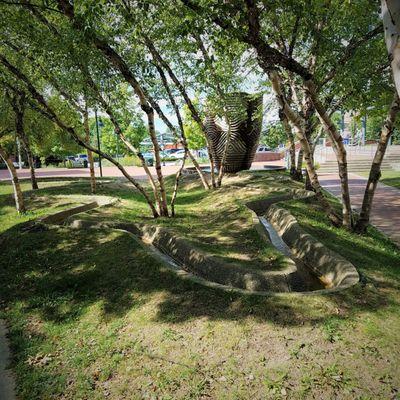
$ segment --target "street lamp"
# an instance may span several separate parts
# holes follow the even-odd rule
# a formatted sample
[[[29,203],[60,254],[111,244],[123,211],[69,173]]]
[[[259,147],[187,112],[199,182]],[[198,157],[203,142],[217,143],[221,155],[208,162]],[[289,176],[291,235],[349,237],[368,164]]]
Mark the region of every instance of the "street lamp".
[[[365,114],[362,119],[362,145],[364,146],[365,144],[367,132],[367,115]]]

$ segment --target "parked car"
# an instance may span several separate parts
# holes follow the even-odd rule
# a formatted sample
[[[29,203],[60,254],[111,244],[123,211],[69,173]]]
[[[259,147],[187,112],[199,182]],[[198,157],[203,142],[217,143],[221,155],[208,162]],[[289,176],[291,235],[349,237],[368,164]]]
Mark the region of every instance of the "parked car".
[[[84,168],[87,168],[88,166],[88,158],[87,154],[79,154],[75,159],[78,161],[84,162],[83,163]]]
[[[273,150],[267,146],[263,145],[260,145],[257,150],[257,153],[269,152]]]
[[[63,163],[64,160],[60,157],[55,155],[51,155],[45,158],[45,164],[46,166],[50,165],[54,165],[57,166],[62,163]]]
[[[198,159],[199,158],[207,158],[209,157],[207,149],[200,149],[196,151]]]
[[[78,156],[74,156],[70,155],[72,156],[67,156],[65,160],[66,160],[66,164],[67,168],[78,168],[87,167],[88,165],[87,159],[81,158]]]
[[[169,157],[176,159],[176,160],[183,159],[185,155],[185,150],[180,150],[175,152]]]
[[[153,166],[154,164],[154,155],[150,152],[146,152],[141,154],[143,155],[145,161],[148,166]]]
[[[165,154],[165,155],[170,156],[175,153],[182,150],[183,149],[177,148],[175,149],[167,149],[162,152]]]

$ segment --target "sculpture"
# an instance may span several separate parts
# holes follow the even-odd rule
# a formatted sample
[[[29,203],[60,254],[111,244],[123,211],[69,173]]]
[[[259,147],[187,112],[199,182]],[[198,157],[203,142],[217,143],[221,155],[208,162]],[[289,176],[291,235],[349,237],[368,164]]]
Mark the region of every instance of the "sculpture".
[[[225,104],[229,127],[225,120],[209,112],[206,117],[205,122],[205,126],[207,138],[210,144],[212,155],[215,161],[216,166],[219,170],[221,164],[230,126],[230,138],[226,157],[226,161],[223,170],[224,173],[233,173],[250,168],[254,158],[260,137],[262,121],[262,95],[253,95],[243,92],[228,94]]]

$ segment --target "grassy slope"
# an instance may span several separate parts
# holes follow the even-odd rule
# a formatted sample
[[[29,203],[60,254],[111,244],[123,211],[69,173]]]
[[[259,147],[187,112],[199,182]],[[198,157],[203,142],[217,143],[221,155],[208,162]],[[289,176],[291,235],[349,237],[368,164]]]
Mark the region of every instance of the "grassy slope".
[[[400,189],[400,171],[382,171],[382,176],[380,180],[380,182],[381,182],[387,185],[395,187]],[[365,176],[366,178],[368,177],[368,173],[360,173],[360,175]]]
[[[7,231],[0,246],[6,250],[0,263],[0,296],[4,306],[1,315],[9,322],[19,396],[23,399],[132,398],[241,398],[390,398],[400,386],[399,371],[400,318],[399,313],[399,250],[374,230],[362,237],[331,228],[316,205],[293,201],[288,207],[296,214],[304,227],[353,262],[364,276],[364,284],[347,291],[327,296],[277,297],[263,298],[234,295],[209,289],[178,279],[150,257],[132,237],[121,232],[74,231],[64,227],[50,229],[42,232],[18,233],[18,226]],[[178,230],[187,236],[202,227],[200,236],[207,232],[211,216],[204,213],[209,205],[216,204],[217,196],[211,200],[195,187],[180,195]],[[146,206],[125,189],[117,192],[125,200],[119,210],[107,210],[116,218],[137,219]],[[43,189],[42,194],[49,197],[56,192],[82,194],[86,189],[77,183],[61,189]],[[20,222],[4,204],[10,200],[2,196],[0,226],[6,221]],[[263,177],[265,187],[277,185]],[[189,197],[198,202],[190,206]],[[220,229],[225,221],[217,221]],[[102,213],[103,218],[112,216]]]

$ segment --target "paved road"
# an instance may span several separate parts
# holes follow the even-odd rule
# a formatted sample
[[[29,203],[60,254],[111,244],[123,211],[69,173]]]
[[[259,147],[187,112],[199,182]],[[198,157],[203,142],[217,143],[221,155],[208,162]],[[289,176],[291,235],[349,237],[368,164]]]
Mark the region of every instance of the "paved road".
[[[75,168],[71,169],[65,168],[40,168],[36,170],[36,175],[38,178],[57,177],[89,177],[89,168]],[[146,176],[141,167],[125,167],[128,173],[135,178],[145,180]],[[115,177],[122,176],[121,172],[115,167],[103,167],[103,177]],[[179,167],[179,166],[174,165],[172,166],[163,166],[163,172],[167,175],[175,174]],[[10,180],[10,176],[8,170],[0,170],[0,181]],[[17,170],[17,171],[19,178],[29,178],[30,174],[28,169]],[[96,177],[100,177],[100,171],[98,167],[95,170]],[[153,174],[155,175],[155,168],[150,168]]]
[[[66,168],[41,168],[36,170],[36,174],[38,178],[55,177],[89,177],[89,168],[79,168],[70,169]],[[128,173],[133,177],[140,180],[145,180],[147,179],[142,167],[135,167],[125,167]],[[103,177],[117,177],[122,176],[121,172],[115,167],[103,167]],[[263,169],[264,165],[284,165],[283,159],[278,161],[266,162],[254,162],[251,169]],[[162,167],[162,170],[165,176],[175,174],[180,166],[177,165],[167,165]],[[17,171],[19,178],[29,178],[30,174],[28,169],[23,169]],[[7,170],[0,170],[0,181],[10,180],[10,176]],[[99,168],[95,168],[96,177],[100,176]],[[154,167],[151,167],[152,175],[157,176]]]
[[[395,242],[400,245],[400,190],[381,183],[378,183],[374,198],[371,216],[371,223],[380,230],[391,238]],[[352,205],[357,209],[361,208],[363,198],[366,185],[367,179],[354,174],[349,174],[349,182]],[[340,198],[341,194],[338,174],[320,174],[319,177],[321,185],[332,194]]]
[[[4,321],[0,320],[0,400],[12,400],[16,399],[14,392],[15,383],[11,371],[7,368],[9,361],[10,354],[9,350],[8,341],[6,337],[6,327]]]

